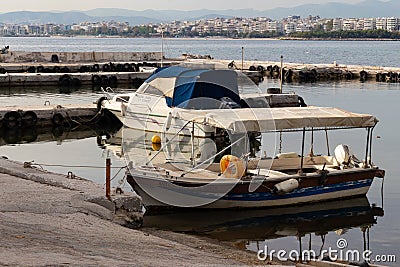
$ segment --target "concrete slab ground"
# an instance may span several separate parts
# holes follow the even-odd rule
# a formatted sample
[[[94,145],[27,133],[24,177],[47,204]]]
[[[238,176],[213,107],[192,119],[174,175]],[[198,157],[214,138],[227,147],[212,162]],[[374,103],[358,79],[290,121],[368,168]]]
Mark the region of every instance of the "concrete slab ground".
[[[64,176],[28,168],[23,168],[22,164],[0,158],[0,266],[231,266],[254,265],[260,264],[255,254],[226,246],[217,242],[190,236],[168,232],[147,231],[133,230],[112,222],[114,210],[92,199],[99,198],[98,193],[101,187],[87,180],[75,179],[68,179]]]

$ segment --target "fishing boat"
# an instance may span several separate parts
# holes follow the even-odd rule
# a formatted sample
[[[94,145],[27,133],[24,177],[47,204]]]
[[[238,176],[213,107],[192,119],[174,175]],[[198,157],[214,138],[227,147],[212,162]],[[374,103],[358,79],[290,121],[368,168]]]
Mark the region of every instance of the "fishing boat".
[[[290,206],[366,195],[375,177],[384,177],[384,171],[378,168],[372,161],[373,130],[378,122],[377,118],[371,115],[354,113],[337,108],[308,106],[304,107],[213,109],[196,109],[174,108],[171,117],[186,122],[183,127],[194,129],[197,124],[225,130],[229,137],[229,144],[208,158],[204,157],[200,160],[194,148],[195,141],[194,130],[191,131],[191,143],[192,147],[188,161],[166,156],[164,151],[180,133],[175,133],[169,137],[164,137],[164,144],[156,150],[145,150],[141,155],[130,140],[131,134],[123,133],[123,148],[128,164],[127,178],[133,189],[140,194],[147,209],[176,207],[185,208],[214,208],[218,209]],[[298,141],[301,152],[263,151],[257,155],[252,155],[250,147],[250,135],[262,139],[271,134],[273,141],[276,137],[297,132],[301,138],[289,139]],[[364,159],[360,161],[347,144],[336,145],[332,156],[329,141],[330,135],[347,131],[353,134],[357,128],[367,132],[365,147],[360,144],[359,129],[355,138],[346,138],[356,143],[357,152],[365,151]],[[315,155],[314,150],[314,138],[317,134],[324,136],[326,153]],[[305,155],[306,136],[312,137],[310,153]]]
[[[99,99],[99,107],[111,111],[126,127],[154,132],[177,131],[182,135],[190,135],[190,129],[179,131],[185,122],[172,116],[173,110],[177,108],[188,110],[230,109],[245,108],[264,108],[306,106],[304,100],[299,96],[293,93],[282,93],[278,90],[269,89],[266,93],[261,93],[260,89],[243,73],[213,64],[186,64],[158,70],[142,84],[136,92],[111,95],[107,93],[105,97]],[[218,129],[204,125],[195,124],[195,136],[202,137],[219,135]],[[126,120],[127,115],[132,119]]]

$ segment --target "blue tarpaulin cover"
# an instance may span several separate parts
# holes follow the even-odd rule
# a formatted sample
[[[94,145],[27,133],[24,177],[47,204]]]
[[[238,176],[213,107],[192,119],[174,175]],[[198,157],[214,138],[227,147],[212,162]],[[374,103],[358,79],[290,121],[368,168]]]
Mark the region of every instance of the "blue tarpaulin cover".
[[[172,97],[166,97],[166,100],[169,107],[194,108],[198,107],[200,105],[210,105],[214,101],[206,101],[206,99],[211,100],[218,100],[213,103],[217,103],[222,97],[228,97],[238,104],[240,104],[240,100],[237,81],[237,72],[230,70],[191,69],[179,66],[174,66],[162,69],[156,71],[156,72],[145,81],[148,83],[159,78],[175,78],[174,92]],[[206,108],[205,106],[201,108]]]

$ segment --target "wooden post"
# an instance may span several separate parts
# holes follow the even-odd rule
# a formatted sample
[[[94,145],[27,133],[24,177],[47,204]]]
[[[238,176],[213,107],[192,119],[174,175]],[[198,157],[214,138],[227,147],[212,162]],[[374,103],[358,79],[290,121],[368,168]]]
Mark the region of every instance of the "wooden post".
[[[107,199],[111,200],[111,160],[112,159],[108,158],[106,160],[106,195]]]

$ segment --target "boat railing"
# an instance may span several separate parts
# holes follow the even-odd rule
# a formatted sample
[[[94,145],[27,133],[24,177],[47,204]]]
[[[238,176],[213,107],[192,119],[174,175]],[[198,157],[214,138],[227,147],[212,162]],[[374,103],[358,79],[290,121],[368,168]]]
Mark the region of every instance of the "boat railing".
[[[110,87],[106,87],[105,90],[102,86],[101,89],[103,93],[108,99],[112,99],[112,94],[115,94],[115,91]]]

